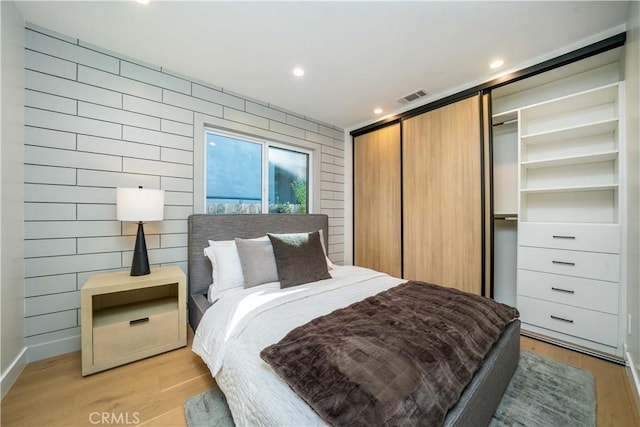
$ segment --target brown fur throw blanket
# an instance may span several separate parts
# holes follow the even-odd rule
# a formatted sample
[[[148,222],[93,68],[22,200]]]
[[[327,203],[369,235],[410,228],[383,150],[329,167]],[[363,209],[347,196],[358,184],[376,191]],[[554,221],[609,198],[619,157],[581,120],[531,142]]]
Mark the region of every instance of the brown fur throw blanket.
[[[426,283],[410,281],[314,320],[291,331],[279,342],[264,349],[260,355],[289,385],[302,398],[329,424],[340,426],[406,425],[441,426],[448,411],[453,407],[508,323],[519,316],[516,309],[486,298]]]

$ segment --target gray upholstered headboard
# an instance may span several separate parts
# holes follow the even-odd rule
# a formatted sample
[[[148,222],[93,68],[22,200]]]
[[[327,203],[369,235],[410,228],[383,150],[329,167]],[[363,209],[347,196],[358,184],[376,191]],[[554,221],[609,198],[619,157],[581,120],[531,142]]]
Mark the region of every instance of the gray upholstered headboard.
[[[211,264],[203,253],[204,248],[208,246],[208,240],[231,240],[237,237],[242,238],[254,238],[263,236],[267,233],[291,233],[316,231],[322,229],[325,241],[325,247],[328,248],[328,216],[319,214],[292,215],[280,214],[252,215],[221,215],[195,214],[188,217],[188,283],[189,317],[191,325],[195,330],[204,311],[208,308],[206,294],[211,283]]]

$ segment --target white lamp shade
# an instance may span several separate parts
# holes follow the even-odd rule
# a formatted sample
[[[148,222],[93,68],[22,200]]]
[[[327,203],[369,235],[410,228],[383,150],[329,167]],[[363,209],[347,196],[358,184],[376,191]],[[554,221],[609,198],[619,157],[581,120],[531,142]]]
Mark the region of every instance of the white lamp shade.
[[[164,190],[160,190],[137,188],[117,188],[117,219],[121,221],[159,221],[163,219],[164,209]]]

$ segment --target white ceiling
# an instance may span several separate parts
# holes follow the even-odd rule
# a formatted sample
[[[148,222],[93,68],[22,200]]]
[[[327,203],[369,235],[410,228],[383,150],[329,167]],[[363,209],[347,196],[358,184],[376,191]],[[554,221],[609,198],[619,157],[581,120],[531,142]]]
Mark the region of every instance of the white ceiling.
[[[268,2],[152,1],[147,7],[131,1],[16,2],[26,21],[96,45],[212,84],[336,126],[350,128],[374,121],[373,107],[381,107],[387,113],[403,108],[395,99],[419,89],[429,93],[420,103],[444,96],[489,80],[500,73],[525,67],[624,31],[629,3],[608,1],[412,2]],[[488,63],[498,56],[506,60],[503,70],[489,70]],[[307,74],[297,79],[290,73],[294,66],[303,66]]]

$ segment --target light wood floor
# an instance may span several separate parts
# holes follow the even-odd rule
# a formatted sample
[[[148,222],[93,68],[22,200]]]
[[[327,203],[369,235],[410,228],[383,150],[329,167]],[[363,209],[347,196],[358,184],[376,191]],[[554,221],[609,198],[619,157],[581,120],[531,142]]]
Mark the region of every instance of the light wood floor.
[[[212,387],[214,383],[205,365],[190,349],[193,334],[190,330],[188,347],[82,378],[80,351],[29,364],[1,404],[1,425],[5,427],[14,426],[76,426],[107,425],[186,426],[183,410],[183,403],[186,398]],[[596,380],[598,426],[640,426],[640,419],[625,368],[618,365],[531,339],[522,337],[522,348],[547,356],[592,372]],[[101,419],[103,412],[108,418],[106,423]]]

